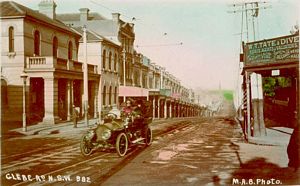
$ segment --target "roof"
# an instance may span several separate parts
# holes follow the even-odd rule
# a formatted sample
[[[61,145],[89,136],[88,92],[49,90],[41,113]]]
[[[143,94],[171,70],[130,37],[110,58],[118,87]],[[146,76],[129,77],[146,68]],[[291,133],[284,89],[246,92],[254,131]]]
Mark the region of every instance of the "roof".
[[[87,37],[87,41],[106,41],[118,46],[122,45],[121,44],[121,43],[114,38],[110,38],[110,39],[97,33],[96,33],[93,31],[89,29],[88,28],[86,33]],[[73,27],[72,29],[82,36],[83,35],[83,32],[82,27]],[[79,41],[82,42],[83,40],[83,38],[81,37]]]
[[[102,38],[88,30],[86,32],[87,37],[87,41],[101,41],[104,39]],[[82,27],[75,27],[71,28],[73,29],[82,36],[83,35],[83,32]],[[81,37],[79,41],[82,42],[83,40],[83,38]]]
[[[80,21],[80,13],[67,13],[63,14],[58,14],[56,15],[57,19],[61,20],[62,21]],[[98,13],[94,12],[92,12],[88,14],[88,20],[107,20],[107,19]]]
[[[101,34],[103,36],[118,36],[119,24],[110,19],[108,19],[97,13],[89,13],[88,16],[88,21],[86,22],[81,22],[80,19],[80,13],[68,13],[66,14],[57,14],[56,17],[57,19],[74,28],[82,26],[83,24],[87,26],[87,28],[92,30],[96,32],[97,34]]]
[[[45,15],[22,5],[17,3],[13,1],[2,1],[4,2],[0,2],[0,7],[1,11],[0,12],[0,17],[1,19],[5,18],[18,17],[31,17],[46,23],[50,24],[54,26],[73,33],[74,34],[78,34],[75,32],[67,26],[62,22],[56,19],[52,19]]]

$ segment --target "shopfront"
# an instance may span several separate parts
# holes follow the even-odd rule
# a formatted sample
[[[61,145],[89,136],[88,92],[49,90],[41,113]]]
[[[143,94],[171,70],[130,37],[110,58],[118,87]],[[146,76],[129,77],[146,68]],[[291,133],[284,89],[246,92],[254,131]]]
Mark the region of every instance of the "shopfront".
[[[299,34],[296,34],[248,43],[244,44],[244,66],[243,70],[244,82],[244,121],[247,134],[252,134],[252,136],[261,136],[266,135],[265,128],[268,127],[286,127],[293,128],[299,119],[299,38]]]

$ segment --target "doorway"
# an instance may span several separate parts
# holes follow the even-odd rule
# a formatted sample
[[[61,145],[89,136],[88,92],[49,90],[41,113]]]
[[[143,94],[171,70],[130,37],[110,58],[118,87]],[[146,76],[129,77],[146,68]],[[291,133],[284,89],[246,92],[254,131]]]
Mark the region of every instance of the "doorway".
[[[30,113],[28,113],[29,121],[31,123],[40,122],[42,121],[45,114],[44,94],[44,82],[43,78],[30,78],[30,100]]]

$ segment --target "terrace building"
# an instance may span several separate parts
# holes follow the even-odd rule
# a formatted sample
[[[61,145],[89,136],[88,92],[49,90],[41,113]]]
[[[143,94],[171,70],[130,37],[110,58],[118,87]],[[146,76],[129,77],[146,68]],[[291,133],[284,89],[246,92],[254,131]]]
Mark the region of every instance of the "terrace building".
[[[86,26],[87,30],[94,34],[95,37],[100,36],[104,41],[101,46],[95,46],[90,39],[89,44],[89,50],[94,51],[93,55],[97,55],[97,64],[100,65],[101,73],[101,85],[98,91],[102,93],[101,109],[109,109],[112,105],[122,103],[124,99],[117,99],[120,98],[126,97],[126,90],[135,91],[132,87],[134,83],[133,76],[133,68],[135,61],[133,45],[135,37],[134,26],[132,23],[127,23],[120,19],[120,13],[112,13],[112,19],[105,18],[98,13],[91,12],[86,8],[81,8],[79,13],[58,14],[57,18],[73,28]],[[93,54],[89,54],[90,57]]]
[[[13,120],[21,120],[22,116],[23,88],[23,81],[20,75],[26,73],[27,78],[25,80],[26,84],[25,88],[26,112],[28,122],[40,122],[52,124],[56,123],[61,120],[70,120],[72,113],[72,106],[74,105],[80,109],[80,114],[82,114],[83,77],[82,62],[79,62],[77,52],[79,48],[79,41],[81,36],[76,32],[61,22],[56,19],[56,4],[52,1],[42,0],[39,5],[39,12],[14,2],[10,1],[1,2],[0,22],[1,24],[1,41],[2,45],[1,50],[1,107],[2,121]],[[100,76],[97,65],[88,64],[88,68],[90,96],[90,109],[92,114],[96,109],[93,104],[96,93],[91,86],[99,84]]]
[[[163,68],[155,64],[148,58],[134,49],[134,42],[135,36],[133,24],[124,22],[118,13],[113,13],[112,18],[108,19],[97,13],[89,12],[88,8],[81,8],[78,13],[56,14],[56,5],[54,1],[42,0],[39,5],[39,11],[32,10],[15,2],[1,2],[4,11],[1,12],[2,35],[1,40],[7,48],[3,47],[1,56],[2,64],[1,69],[2,115],[4,119],[15,118],[22,119],[22,92],[24,83],[20,76],[26,74],[26,94],[25,98],[26,104],[27,119],[32,122],[55,123],[72,119],[73,106],[78,107],[81,117],[84,113],[83,96],[83,63],[78,61],[88,62],[88,112],[90,118],[99,118],[102,111],[108,110],[114,105],[118,106],[127,99],[140,99],[152,101],[153,118],[164,118],[193,116],[197,114],[192,110],[198,106],[193,104],[189,89],[182,86],[179,80]],[[83,44],[86,35],[87,47]],[[10,117],[17,112],[19,117]],[[82,31],[84,26],[87,32]]]

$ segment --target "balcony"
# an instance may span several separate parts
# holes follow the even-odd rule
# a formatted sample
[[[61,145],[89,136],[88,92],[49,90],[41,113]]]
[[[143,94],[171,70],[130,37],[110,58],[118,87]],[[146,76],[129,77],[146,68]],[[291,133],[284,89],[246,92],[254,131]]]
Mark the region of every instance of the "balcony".
[[[78,72],[82,72],[83,70],[83,64],[84,63],[71,60],[62,59],[60,58],[56,58],[52,56],[49,56],[45,57],[26,57],[26,69],[29,70],[41,70],[58,69],[72,71]],[[92,74],[97,74],[97,66],[95,65],[88,64],[88,72]]]

